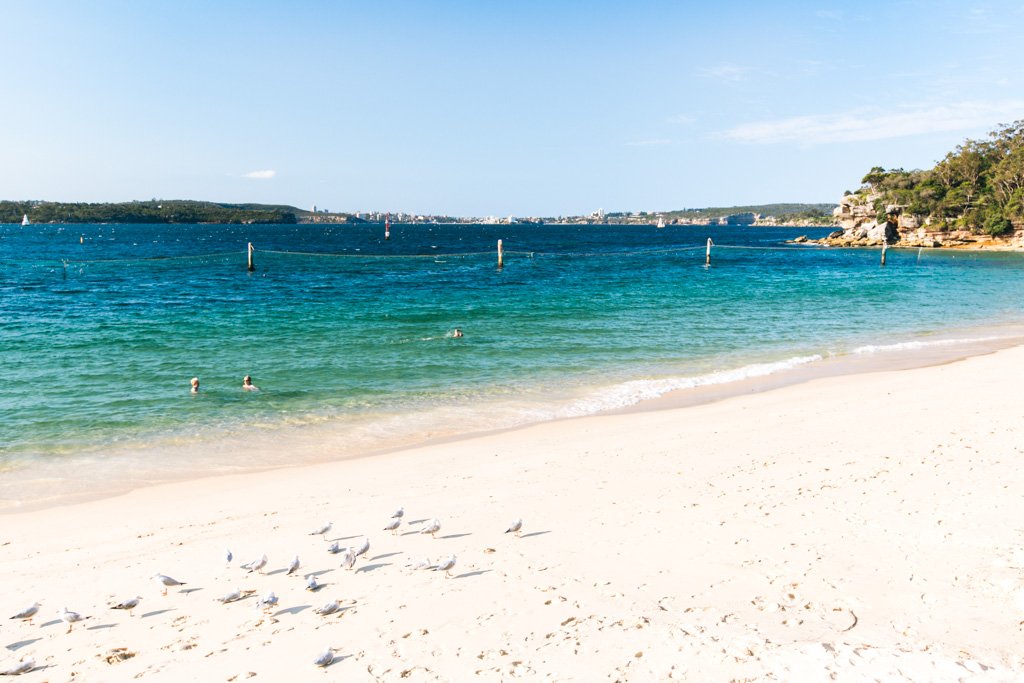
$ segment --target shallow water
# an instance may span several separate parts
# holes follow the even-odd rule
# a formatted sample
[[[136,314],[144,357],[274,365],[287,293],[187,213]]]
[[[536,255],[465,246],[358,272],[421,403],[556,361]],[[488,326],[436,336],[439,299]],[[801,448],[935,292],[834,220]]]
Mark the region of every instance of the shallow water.
[[[31,496],[158,480],[187,472],[222,471],[357,454],[420,440],[620,408],[672,391],[784,373],[849,357],[955,353],[963,344],[995,344],[1019,334],[1024,260],[1020,255],[891,249],[884,269],[877,250],[823,249],[783,243],[798,234],[821,235],[829,230],[738,227],[524,226],[396,226],[386,242],[380,226],[0,225],[0,361],[6,380],[0,388],[0,502],[25,499],[24,481],[46,481]],[[255,273],[245,271],[245,243],[257,245]],[[505,267],[497,270],[494,249],[499,237],[506,248]],[[714,238],[713,265],[704,267],[704,242]],[[247,394],[239,387],[246,373],[262,391]],[[188,393],[191,376],[202,379],[199,395]],[[449,335],[456,326],[466,331],[460,340]]]

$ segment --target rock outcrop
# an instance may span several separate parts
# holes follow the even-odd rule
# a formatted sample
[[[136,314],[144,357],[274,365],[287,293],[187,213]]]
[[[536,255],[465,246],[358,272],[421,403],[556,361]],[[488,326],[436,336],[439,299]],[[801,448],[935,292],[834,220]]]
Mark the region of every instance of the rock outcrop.
[[[879,246],[885,242],[892,246],[911,247],[963,247],[1017,249],[1024,248],[1024,230],[1019,229],[1009,235],[998,237],[974,233],[967,230],[950,230],[944,225],[935,225],[929,217],[907,213],[902,205],[886,205],[883,212],[878,204],[882,194],[864,191],[844,196],[833,214],[840,228],[818,243],[834,246]],[[886,218],[880,221],[880,214]]]

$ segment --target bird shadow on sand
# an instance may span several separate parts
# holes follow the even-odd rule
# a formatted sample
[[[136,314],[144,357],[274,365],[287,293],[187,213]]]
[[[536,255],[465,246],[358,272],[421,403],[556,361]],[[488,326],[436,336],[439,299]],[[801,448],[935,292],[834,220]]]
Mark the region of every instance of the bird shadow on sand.
[[[175,611],[175,608],[167,608],[169,609],[164,609],[147,612],[141,615],[141,618],[143,618],[160,615],[168,612]]]
[[[545,531],[539,531],[521,535],[521,538],[526,538],[538,536],[546,534],[553,533],[549,530]]]
[[[368,559],[372,562],[378,560],[383,559],[394,556],[404,554],[400,551],[395,552],[377,555]]]
[[[494,570],[487,569],[485,570],[478,570],[464,573],[457,575],[452,578],[459,579],[472,577],[477,576],[493,571]]]
[[[301,605],[279,610],[272,615],[275,617],[284,614],[289,614],[294,615],[298,614],[307,609],[311,608],[311,605]]]
[[[115,623],[109,623],[107,624],[100,624],[93,626],[86,627],[85,631],[86,630],[93,631],[113,628],[118,625]]]
[[[265,576],[271,576],[284,573],[288,571],[287,570],[286,568],[281,568],[268,572],[266,572]]]
[[[58,619],[53,620],[49,621],[40,624],[40,627],[46,627],[62,623],[62,620]]]
[[[331,662],[322,668],[328,668],[337,664],[340,662],[353,656],[354,655],[336,655]]]
[[[412,530],[413,531],[409,531],[401,533],[400,536],[414,535],[422,533],[420,531]]]
[[[335,542],[353,539],[363,537],[360,535],[349,535],[351,536],[340,537],[328,540],[331,542]]]
[[[391,563],[377,563],[373,564],[366,565],[355,570],[357,574],[358,573],[370,572],[385,566],[390,566]]]
[[[15,651],[21,648],[33,644],[43,639],[41,638],[35,638],[33,639],[23,640],[12,643],[6,646],[6,650]]]
[[[187,595],[192,593],[195,592],[203,590],[203,588],[197,587],[195,588],[184,589],[180,591],[179,592],[179,593]]]
[[[471,533],[463,533],[461,534],[450,534],[439,537],[439,538],[444,539],[453,539],[465,537],[471,535]]]
[[[425,522],[429,519],[425,518],[423,519],[411,520],[407,522],[407,525],[411,525],[424,523]]]
[[[303,574],[304,577],[313,576],[319,576],[336,571],[332,568],[330,569],[319,570],[314,572],[310,572]]]

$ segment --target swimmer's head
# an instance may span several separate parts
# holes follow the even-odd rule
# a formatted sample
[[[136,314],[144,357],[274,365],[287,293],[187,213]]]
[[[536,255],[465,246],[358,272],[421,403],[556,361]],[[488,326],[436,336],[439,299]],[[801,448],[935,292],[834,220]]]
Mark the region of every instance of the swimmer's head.
[[[251,376],[247,375],[243,377],[243,384],[247,385],[252,383]]]
[[[199,381],[198,377],[193,377],[190,381],[191,386],[195,387],[199,386]]]

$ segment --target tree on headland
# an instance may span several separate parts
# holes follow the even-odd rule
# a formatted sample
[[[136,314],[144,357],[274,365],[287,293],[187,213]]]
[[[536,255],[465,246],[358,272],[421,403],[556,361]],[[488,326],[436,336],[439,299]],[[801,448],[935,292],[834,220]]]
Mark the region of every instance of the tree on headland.
[[[1024,224],[1024,120],[1001,126],[982,140],[967,140],[949,153],[931,169],[911,171],[873,167],[863,178],[860,192],[873,196],[879,221],[893,219],[892,213],[905,212],[923,217],[941,229],[960,229],[993,235],[1005,234]]]

